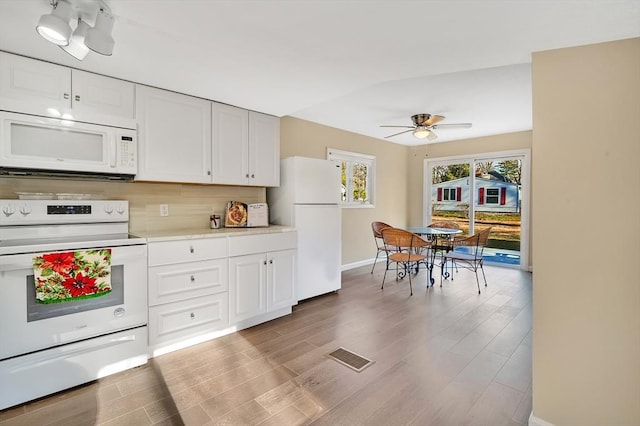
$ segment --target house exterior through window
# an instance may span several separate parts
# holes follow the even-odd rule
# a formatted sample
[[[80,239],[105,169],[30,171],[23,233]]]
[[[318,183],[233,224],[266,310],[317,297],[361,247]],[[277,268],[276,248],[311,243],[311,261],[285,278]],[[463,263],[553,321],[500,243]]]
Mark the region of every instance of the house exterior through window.
[[[341,187],[336,189],[341,191],[341,200],[343,206],[352,207],[373,206],[374,194],[375,156],[364,154],[345,151],[329,148],[327,154],[327,159],[340,163],[342,172],[341,181]]]
[[[520,188],[518,184],[514,183],[487,179],[476,177],[477,184],[475,201],[476,211],[509,212],[518,212],[520,207]],[[432,185],[433,196],[432,201],[438,210],[451,211],[463,210],[467,207],[463,201],[469,199],[469,189],[468,178],[467,177],[437,183]]]

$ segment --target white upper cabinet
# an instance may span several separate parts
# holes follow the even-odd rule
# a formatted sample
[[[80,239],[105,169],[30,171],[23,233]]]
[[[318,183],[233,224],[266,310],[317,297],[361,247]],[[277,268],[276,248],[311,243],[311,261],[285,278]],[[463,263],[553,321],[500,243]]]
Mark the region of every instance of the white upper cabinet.
[[[280,167],[280,118],[252,111],[249,111],[249,162],[250,178],[249,182],[251,185],[268,186],[278,186],[280,181],[279,177]]]
[[[249,165],[248,161],[249,155],[248,148],[249,114],[248,110],[214,102],[212,102],[212,148],[213,182],[221,184],[244,185],[249,184]]]
[[[135,128],[134,115],[134,84],[129,82],[69,68],[0,51],[0,109],[57,118],[62,118],[121,127]]]
[[[190,183],[205,183],[254,186],[279,186],[280,118],[199,98],[121,80],[0,51],[0,110],[134,129],[138,130],[138,170],[136,180]]]
[[[134,84],[129,82],[99,75],[78,70],[72,70],[72,95],[73,110],[79,114],[108,115],[124,117],[134,119]]]
[[[6,53],[0,51],[0,109],[28,113],[36,113],[40,115],[52,115],[46,110],[50,108],[60,111],[71,108],[71,70],[65,67]]]
[[[140,85],[136,85],[136,116],[138,123],[139,166],[136,180],[194,183],[211,183],[211,101]]]
[[[222,184],[260,186],[279,186],[279,178],[280,118],[214,102],[212,106],[212,143],[213,183]]]

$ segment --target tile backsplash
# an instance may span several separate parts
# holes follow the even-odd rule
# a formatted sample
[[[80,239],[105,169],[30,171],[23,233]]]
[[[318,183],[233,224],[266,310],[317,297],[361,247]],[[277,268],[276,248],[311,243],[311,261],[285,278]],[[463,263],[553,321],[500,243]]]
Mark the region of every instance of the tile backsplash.
[[[172,229],[199,228],[209,228],[209,215],[213,213],[223,215],[227,201],[234,200],[250,203],[266,202],[266,189],[262,187],[252,187],[142,182],[119,182],[28,177],[0,177],[0,199],[18,198],[17,192],[90,194],[97,199],[124,199],[129,201],[130,215],[129,229],[131,233]],[[163,203],[169,206],[169,215],[164,217],[160,215],[160,207]]]

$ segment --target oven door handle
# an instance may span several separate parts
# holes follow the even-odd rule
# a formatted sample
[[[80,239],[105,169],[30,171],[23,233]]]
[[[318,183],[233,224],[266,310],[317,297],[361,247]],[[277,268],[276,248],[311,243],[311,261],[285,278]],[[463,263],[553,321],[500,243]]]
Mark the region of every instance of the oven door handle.
[[[136,340],[136,335],[132,334],[121,336],[104,341],[94,342],[86,341],[79,347],[65,348],[64,346],[47,350],[35,357],[29,357],[23,362],[17,364],[11,368],[11,371],[16,372],[41,366],[55,362],[59,360],[67,358],[71,355],[79,355],[85,353],[93,352],[99,349],[103,349],[131,342]],[[55,355],[50,352],[53,350],[57,352]]]

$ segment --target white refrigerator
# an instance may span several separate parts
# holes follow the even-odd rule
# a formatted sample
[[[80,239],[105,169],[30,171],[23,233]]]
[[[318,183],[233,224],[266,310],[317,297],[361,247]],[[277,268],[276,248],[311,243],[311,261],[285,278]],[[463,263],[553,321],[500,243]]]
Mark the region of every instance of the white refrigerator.
[[[340,205],[341,171],[340,164],[329,160],[301,157],[290,157],[281,160],[280,187],[267,188],[267,199],[269,207],[270,223],[296,227],[298,242],[296,289],[296,297],[298,301],[341,289],[341,209]]]

